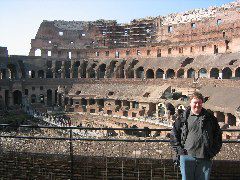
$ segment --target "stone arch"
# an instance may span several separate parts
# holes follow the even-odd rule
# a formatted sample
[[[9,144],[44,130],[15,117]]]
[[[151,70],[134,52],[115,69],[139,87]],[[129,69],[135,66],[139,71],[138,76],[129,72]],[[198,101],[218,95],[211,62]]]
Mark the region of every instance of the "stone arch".
[[[35,54],[33,55],[37,56],[41,56],[41,49],[36,49],[35,52]]]
[[[126,63],[126,61],[124,61],[120,63],[117,67],[115,72],[116,74],[116,78],[124,78],[125,74],[125,70],[124,66]]]
[[[238,67],[235,71],[235,77],[240,77],[240,67]]]
[[[222,78],[225,79],[230,79],[232,76],[232,71],[229,67],[225,67],[222,71]]]
[[[184,69],[179,69],[177,72],[177,78],[184,78]]]
[[[18,90],[15,90],[13,93],[13,103],[14,105],[18,105],[22,104],[22,92]]]
[[[152,78],[150,79],[154,78],[154,71],[152,69],[148,69],[146,72],[146,78],[150,78],[148,79]]]
[[[210,71],[210,78],[215,78],[216,80],[219,76],[219,69],[217,68],[212,68]]]
[[[156,78],[163,78],[164,72],[163,70],[159,68],[158,70],[157,68],[156,74]]]
[[[207,70],[205,68],[201,68],[198,72],[198,77],[202,78],[206,78],[207,76]]]
[[[98,78],[104,78],[106,73],[106,64],[101,64],[98,69]]]
[[[166,72],[166,78],[174,78],[175,76],[175,71],[172,69],[168,69]]]
[[[191,68],[187,70],[187,78],[194,78],[195,76],[195,70],[192,68]]]
[[[48,89],[47,92],[47,104],[48,106],[52,106],[53,98],[52,100],[53,94],[51,89]]]
[[[144,76],[144,68],[141,66],[137,68],[136,71],[136,78],[142,78],[143,80]]]
[[[32,94],[31,97],[31,103],[36,103],[37,101],[36,95],[34,94]]]
[[[43,70],[39,70],[38,73],[38,78],[44,78],[44,71]]]

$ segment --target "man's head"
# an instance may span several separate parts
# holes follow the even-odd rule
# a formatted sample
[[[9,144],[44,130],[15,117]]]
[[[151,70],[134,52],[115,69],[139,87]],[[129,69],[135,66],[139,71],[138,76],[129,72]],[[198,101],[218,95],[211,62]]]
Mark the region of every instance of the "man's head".
[[[192,113],[197,115],[200,114],[200,113],[202,109],[203,100],[203,96],[202,94],[198,92],[194,92],[190,98],[190,105]]]

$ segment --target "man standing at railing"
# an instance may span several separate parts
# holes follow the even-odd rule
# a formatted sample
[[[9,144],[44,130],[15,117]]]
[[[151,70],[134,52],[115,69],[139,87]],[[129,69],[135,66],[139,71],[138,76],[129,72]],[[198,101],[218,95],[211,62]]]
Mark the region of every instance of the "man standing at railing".
[[[186,109],[186,111],[174,122],[172,131],[171,132],[171,138],[170,142],[172,146],[176,153],[176,157],[174,159],[175,163],[180,163],[180,168],[183,180],[206,180],[210,179],[210,175],[212,162],[211,160],[220,150],[222,146],[222,134],[216,118],[205,109],[202,107],[203,101],[203,95],[197,92],[194,92],[190,99],[190,107]]]

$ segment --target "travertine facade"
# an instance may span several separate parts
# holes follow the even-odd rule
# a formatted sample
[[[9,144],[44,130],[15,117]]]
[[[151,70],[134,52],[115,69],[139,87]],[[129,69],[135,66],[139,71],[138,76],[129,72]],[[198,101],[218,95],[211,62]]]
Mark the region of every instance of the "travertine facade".
[[[240,37],[240,2],[236,1],[219,7],[211,7],[207,9],[198,9],[166,16],[150,17],[132,20],[129,24],[120,24],[113,20],[99,20],[91,22],[83,21],[42,21],[35,38],[31,40],[31,47],[29,56],[8,56],[7,48],[0,48],[0,99],[2,107],[20,104],[27,106],[41,104],[46,107],[61,106],[67,110],[137,118],[149,117],[154,118],[167,119],[170,126],[175,114],[170,109],[180,109],[186,107],[188,96],[196,89],[202,91],[206,97],[205,106],[215,114],[223,125],[240,126],[239,116],[240,96],[239,82],[240,76]],[[219,100],[224,92],[225,101]]]

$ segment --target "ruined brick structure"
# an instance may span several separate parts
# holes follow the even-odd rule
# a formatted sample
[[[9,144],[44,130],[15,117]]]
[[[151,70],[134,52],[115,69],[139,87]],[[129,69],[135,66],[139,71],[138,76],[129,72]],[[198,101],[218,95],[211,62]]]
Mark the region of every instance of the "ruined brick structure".
[[[236,1],[219,7],[211,7],[207,9],[198,9],[166,16],[150,17],[139,19],[135,19],[126,24],[120,24],[113,20],[81,21],[42,21],[35,38],[31,40],[31,47],[29,56],[8,56],[6,48],[0,48],[0,102],[2,106],[22,105],[45,105],[45,107],[61,106],[70,111],[106,114],[115,116],[137,118],[147,117],[165,119],[171,124],[171,120],[175,120],[172,109],[183,109],[188,105],[187,98],[196,89],[202,91],[206,98],[205,107],[213,112],[219,119],[223,126],[240,126],[239,112],[240,102],[240,91],[239,87],[240,71],[240,2]]]

